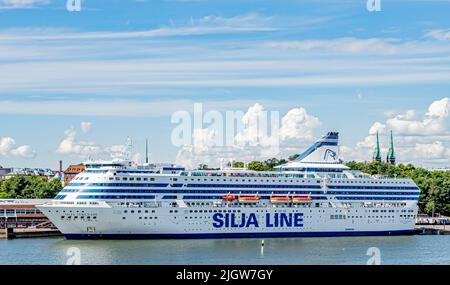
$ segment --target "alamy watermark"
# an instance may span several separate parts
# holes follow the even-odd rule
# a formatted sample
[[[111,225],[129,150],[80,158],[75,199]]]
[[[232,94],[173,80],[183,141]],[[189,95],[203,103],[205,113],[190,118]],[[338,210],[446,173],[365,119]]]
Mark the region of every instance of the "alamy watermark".
[[[371,12],[380,12],[381,10],[381,0],[367,0],[366,6],[368,11]]]
[[[371,247],[367,249],[366,255],[370,257],[367,262],[366,264],[369,265],[381,265],[381,252],[379,248],[375,247]]]
[[[67,258],[66,265],[81,265],[81,250],[77,247],[71,247],[67,249],[66,254]]]
[[[81,11],[81,0],[67,0],[66,5],[66,9],[70,12],[77,12]]]
[[[180,110],[173,113],[171,117],[171,123],[176,125],[172,131],[171,136],[172,145],[177,147],[188,146],[193,146],[193,148],[212,147],[222,148],[243,146],[248,147],[260,147],[262,152],[269,152],[275,155],[279,153],[280,137],[280,115],[278,111],[266,111],[260,105],[256,105],[251,108],[245,113],[240,110],[230,110],[223,112],[212,110],[204,112],[202,103],[195,103],[193,113],[184,110]]]

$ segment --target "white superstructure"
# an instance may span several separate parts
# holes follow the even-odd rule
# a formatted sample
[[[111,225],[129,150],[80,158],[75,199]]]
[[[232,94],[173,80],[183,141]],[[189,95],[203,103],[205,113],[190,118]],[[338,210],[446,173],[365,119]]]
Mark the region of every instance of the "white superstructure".
[[[351,170],[339,161],[338,133],[330,132],[294,161],[278,167],[272,173],[233,169],[189,171],[177,166],[137,166],[128,161],[118,160],[110,162],[86,162],[86,171],[78,175],[48,204],[39,207],[61,231],[68,238],[196,238],[253,237],[328,236],[413,234],[420,190],[411,179],[392,179],[376,177]]]

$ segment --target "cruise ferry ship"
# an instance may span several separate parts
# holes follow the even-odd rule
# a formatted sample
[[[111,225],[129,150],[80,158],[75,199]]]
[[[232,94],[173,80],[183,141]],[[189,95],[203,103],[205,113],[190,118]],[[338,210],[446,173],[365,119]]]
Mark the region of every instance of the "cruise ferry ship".
[[[412,180],[372,176],[358,171],[353,171],[341,163],[339,156],[338,133],[330,132],[293,161],[277,167],[275,171],[252,171],[244,169],[225,168],[218,170],[188,170],[182,167],[172,166],[155,167],[147,164],[137,165],[127,160],[114,160],[107,162],[87,162],[85,172],[79,174],[49,203],[39,207],[68,239],[204,238],[265,237],[392,235],[413,234],[420,190]]]

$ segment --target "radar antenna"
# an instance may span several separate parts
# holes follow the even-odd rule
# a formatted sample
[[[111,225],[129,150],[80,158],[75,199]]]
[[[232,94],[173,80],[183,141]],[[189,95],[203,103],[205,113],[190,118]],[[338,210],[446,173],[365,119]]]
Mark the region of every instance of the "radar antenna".
[[[131,159],[131,155],[133,152],[133,141],[131,137],[128,137],[127,140],[126,145],[126,149],[124,155],[127,160],[130,160]]]

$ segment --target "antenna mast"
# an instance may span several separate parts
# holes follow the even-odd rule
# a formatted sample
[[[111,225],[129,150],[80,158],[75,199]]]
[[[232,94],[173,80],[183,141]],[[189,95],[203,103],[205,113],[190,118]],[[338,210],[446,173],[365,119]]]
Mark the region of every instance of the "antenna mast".
[[[132,138],[128,137],[127,140],[126,147],[125,158],[129,160],[131,159],[131,155],[133,151],[133,143]]]
[[[148,147],[148,139],[146,139],[146,143],[145,156],[145,163],[148,164],[149,162]]]

